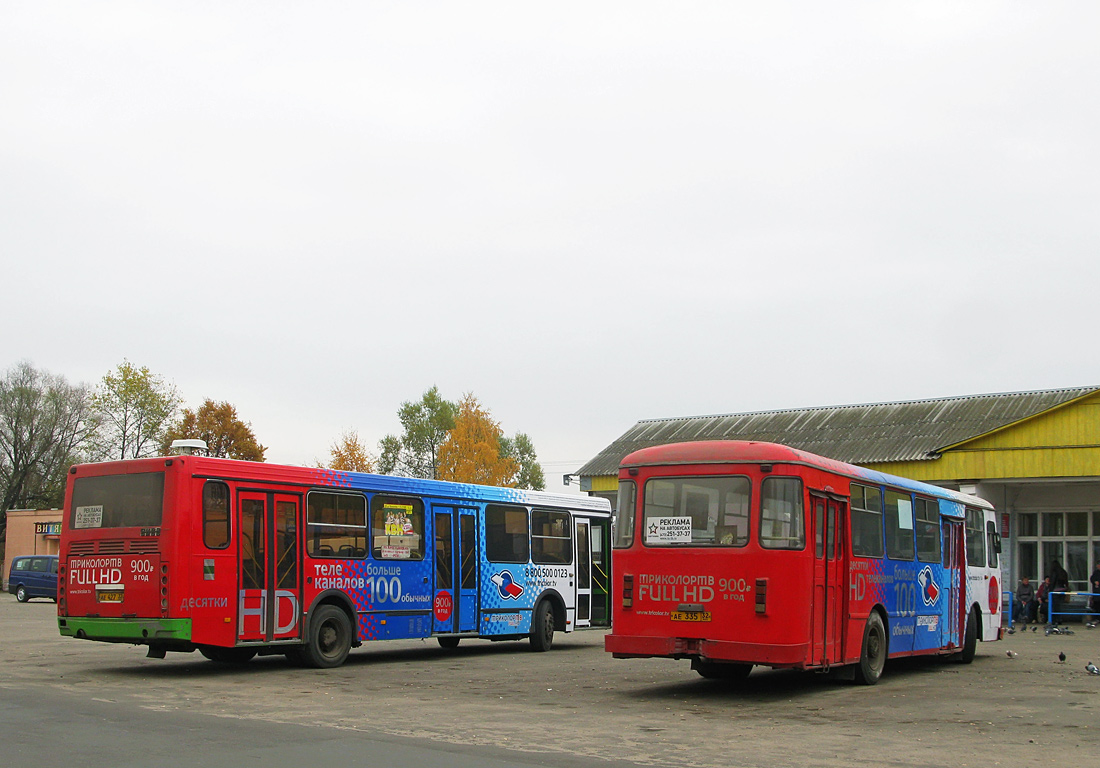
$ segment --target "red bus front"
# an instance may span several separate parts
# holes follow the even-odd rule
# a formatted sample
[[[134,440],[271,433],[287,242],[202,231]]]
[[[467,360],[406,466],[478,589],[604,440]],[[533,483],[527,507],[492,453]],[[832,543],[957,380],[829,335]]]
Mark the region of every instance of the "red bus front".
[[[793,452],[778,446],[746,448],[743,462],[730,453],[730,443],[697,443],[646,449],[624,458],[615,523],[613,624],[604,646],[617,657],[692,658],[693,667],[706,677],[743,677],[754,664],[798,668],[825,668],[845,660],[841,546],[837,534],[847,482],[837,475],[793,462]]]

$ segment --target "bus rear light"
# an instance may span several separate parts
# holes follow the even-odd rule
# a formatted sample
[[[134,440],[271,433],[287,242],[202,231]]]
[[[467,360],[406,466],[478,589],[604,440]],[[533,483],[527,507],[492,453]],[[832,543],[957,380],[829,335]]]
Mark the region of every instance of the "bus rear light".
[[[759,614],[766,614],[767,583],[769,581],[765,578],[757,578],[755,581],[755,612]]]
[[[634,578],[632,574],[625,574],[623,584],[622,606],[624,609],[628,609],[632,608],[633,600],[633,594]]]

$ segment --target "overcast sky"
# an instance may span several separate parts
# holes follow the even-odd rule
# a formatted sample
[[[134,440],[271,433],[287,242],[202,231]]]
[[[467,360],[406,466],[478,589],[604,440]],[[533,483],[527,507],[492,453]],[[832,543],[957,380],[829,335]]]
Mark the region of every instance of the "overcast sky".
[[[395,410],[434,384],[451,400],[473,391],[508,433],[527,432],[546,465],[550,489],[640,419],[898,400],[1100,384],[1096,345],[1100,224],[1100,3],[907,3],[286,3],[4,3],[0,10],[0,258],[3,292],[0,369],[24,360],[74,381],[93,384],[125,358],[173,381],[191,407],[208,397],[233,402],[276,462],[307,463],[323,457],[342,430],[352,428],[370,445],[400,429]]]

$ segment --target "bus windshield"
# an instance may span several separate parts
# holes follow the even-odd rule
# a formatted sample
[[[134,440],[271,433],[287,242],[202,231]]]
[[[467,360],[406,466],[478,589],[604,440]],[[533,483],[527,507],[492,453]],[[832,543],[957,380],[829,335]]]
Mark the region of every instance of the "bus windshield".
[[[74,483],[70,516],[70,529],[92,529],[155,526],[161,526],[164,491],[164,474],[160,472],[105,476],[94,476],[77,478]]]

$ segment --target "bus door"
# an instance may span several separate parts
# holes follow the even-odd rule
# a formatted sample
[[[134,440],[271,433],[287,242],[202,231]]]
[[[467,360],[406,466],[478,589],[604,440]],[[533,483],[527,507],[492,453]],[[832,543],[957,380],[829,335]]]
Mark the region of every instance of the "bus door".
[[[589,519],[577,517],[575,521],[576,559],[576,606],[574,627],[591,627],[592,605],[592,558],[591,529]]]
[[[610,522],[605,519],[591,519],[590,524],[590,534],[592,554],[592,598],[591,621],[593,626],[610,626],[610,610],[609,605],[610,583]]]
[[[435,537],[434,569],[435,573],[433,608],[433,633],[478,632],[478,594],[476,509],[467,507],[433,506]]]
[[[837,535],[844,505],[833,498],[811,494],[814,538],[813,588],[811,609],[811,664],[827,666],[838,661],[842,646],[840,634],[841,630],[841,601],[845,593],[841,584],[842,570],[840,541]]]
[[[293,495],[271,492],[242,491],[238,496],[239,560],[239,583],[237,637],[239,642],[249,642],[294,639],[299,637],[301,628],[300,547],[298,529],[300,498]]]
[[[962,647],[962,630],[965,626],[966,616],[965,593],[966,587],[965,568],[964,529],[962,521],[942,517],[943,541],[943,561],[947,586],[947,597],[942,625],[941,648]]]
[[[843,557],[844,549],[841,534],[843,527],[842,522],[847,519],[847,502],[830,497],[828,504],[828,518],[826,528],[826,544],[827,618],[825,647],[827,662],[832,663],[841,661],[843,653],[843,634],[845,623],[841,618],[844,614],[843,603],[849,594],[844,579],[847,570]]]

